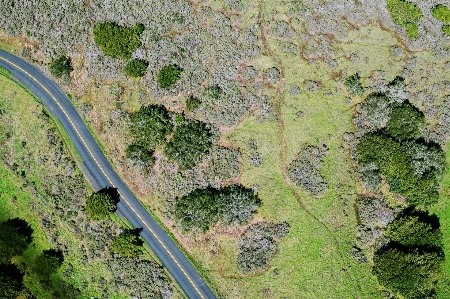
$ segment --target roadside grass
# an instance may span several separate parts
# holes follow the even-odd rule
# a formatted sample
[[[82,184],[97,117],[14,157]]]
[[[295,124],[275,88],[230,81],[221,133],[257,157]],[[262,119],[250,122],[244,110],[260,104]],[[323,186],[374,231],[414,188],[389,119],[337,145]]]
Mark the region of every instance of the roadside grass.
[[[18,158],[23,157],[29,166],[26,172],[27,181],[21,178],[10,170],[1,162],[0,167],[0,221],[12,217],[19,217],[28,221],[34,229],[34,242],[19,260],[29,264],[41,251],[52,247],[49,241],[50,237],[42,228],[40,224],[41,214],[53,215],[54,207],[46,203],[44,190],[54,184],[51,180],[54,174],[63,171],[58,166],[45,168],[33,160],[33,154],[50,159],[54,153],[48,148],[47,130],[58,126],[51,118],[43,116],[43,106],[26,90],[4,75],[0,73],[0,106],[10,115],[13,120],[9,125],[13,126],[12,147]],[[83,252],[78,249],[83,245],[73,228],[73,224],[58,217],[52,217],[53,223],[57,229],[56,233],[67,245],[69,254],[65,254],[65,261],[57,273],[53,275],[51,280],[54,285],[60,282],[72,285],[82,291],[81,298],[101,297],[101,290],[105,287],[94,284],[85,284],[88,277],[104,278],[108,279],[111,275],[103,260],[95,260],[83,263]],[[51,298],[51,296],[32,275],[27,275],[24,281],[37,298]],[[63,142],[64,147],[70,146],[70,140],[63,129],[59,126],[59,136]],[[110,294],[109,298],[128,298],[129,294]],[[147,251],[142,257],[153,261],[153,254]],[[69,279],[65,274],[70,264],[73,269]],[[115,215],[113,219],[118,225],[125,223]],[[181,297],[180,290],[175,287],[175,298]],[[84,182],[86,193],[91,193],[90,188]],[[75,169],[75,174],[80,175],[79,169]],[[11,142],[3,140],[2,135],[0,142]],[[81,202],[85,198],[80,198]]]

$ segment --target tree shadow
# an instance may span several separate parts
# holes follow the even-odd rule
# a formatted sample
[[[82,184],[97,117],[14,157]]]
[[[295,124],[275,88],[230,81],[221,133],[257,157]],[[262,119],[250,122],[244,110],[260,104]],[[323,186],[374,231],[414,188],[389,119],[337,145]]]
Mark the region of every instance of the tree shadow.
[[[22,219],[18,218],[13,218],[6,221],[5,224],[10,226],[11,227],[15,228],[20,235],[25,236],[27,241],[31,243],[32,239],[33,230],[29,223]]]

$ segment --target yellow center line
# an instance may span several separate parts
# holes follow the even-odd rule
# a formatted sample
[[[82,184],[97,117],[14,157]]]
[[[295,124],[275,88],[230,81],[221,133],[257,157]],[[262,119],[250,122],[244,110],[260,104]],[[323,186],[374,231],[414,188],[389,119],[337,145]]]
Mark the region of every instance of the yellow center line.
[[[0,56],[0,59],[10,64],[24,73],[37,83],[38,85],[46,91],[58,106],[64,114],[89,153],[90,155],[97,165],[110,184],[114,187],[114,185],[109,177],[105,172],[87,145],[84,139],[79,132],[66,111],[65,110],[49,90],[42,84],[33,76],[23,69],[17,65],[7,59]],[[201,292],[199,290],[190,277],[185,271],[184,269],[175,258],[170,251],[155,233],[128,201],[121,193],[118,189],[119,196],[120,195],[129,207],[136,215],[141,221],[144,225],[152,234],[166,251],[188,280],[195,289],[202,299],[205,299]]]

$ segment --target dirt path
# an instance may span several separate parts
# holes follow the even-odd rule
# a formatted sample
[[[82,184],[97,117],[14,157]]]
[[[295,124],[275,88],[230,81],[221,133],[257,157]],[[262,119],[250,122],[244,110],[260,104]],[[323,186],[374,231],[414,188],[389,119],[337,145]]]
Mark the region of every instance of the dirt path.
[[[281,111],[281,106],[284,102],[285,79],[284,74],[284,66],[281,60],[270,47],[267,41],[265,34],[263,9],[264,5],[264,0],[260,0],[259,3],[258,22],[261,30],[261,39],[265,50],[275,61],[280,72],[280,78],[273,107],[276,118],[277,119],[279,135],[281,144],[280,157],[280,163],[283,179],[299,203],[303,210],[315,220],[323,226],[332,237],[343,265],[343,268],[352,282],[355,289],[355,294],[357,299],[361,299],[357,284],[352,274],[349,269],[337,238],[331,230],[331,229],[307,208],[300,196],[293,187],[288,175],[288,168],[286,156],[286,152],[287,146],[284,132],[285,132]]]

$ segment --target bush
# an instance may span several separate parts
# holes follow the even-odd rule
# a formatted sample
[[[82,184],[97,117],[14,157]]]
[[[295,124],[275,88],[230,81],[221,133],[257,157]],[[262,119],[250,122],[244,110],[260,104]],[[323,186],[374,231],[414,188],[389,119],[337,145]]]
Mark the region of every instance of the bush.
[[[51,274],[56,272],[62,264],[64,259],[62,252],[52,249],[48,250],[45,250],[36,258],[32,267],[32,271],[40,277],[46,280],[48,280]]]
[[[175,84],[180,78],[180,77],[182,70],[179,66],[175,65],[167,65],[169,66],[164,66],[159,72],[157,77],[157,81],[160,87],[164,89],[169,90],[173,84]]]
[[[33,231],[27,222],[21,219],[17,218],[13,218],[1,223],[0,224],[0,264],[9,264],[12,257],[21,256],[28,246],[32,241],[32,235]]]
[[[412,215],[404,215],[394,220],[388,227],[385,234],[390,240],[404,246],[412,247],[415,246],[425,246],[438,248],[442,246],[442,231],[433,223],[440,223],[436,216],[422,215]]]
[[[135,32],[135,30],[124,27],[119,26],[114,23],[107,22],[105,23],[97,24],[93,30],[93,34],[95,42],[97,43],[104,54],[113,58],[119,58],[130,59],[132,56],[132,52],[141,46],[140,35]]]
[[[0,263],[0,297],[6,299],[16,299],[21,292],[24,288],[22,281],[23,281],[23,275],[15,265],[11,264],[5,265]]]
[[[275,224],[267,222],[260,222],[250,226],[238,239],[238,250],[240,251],[237,258],[237,265],[240,272],[244,274],[248,274],[252,271],[261,271],[267,268],[271,259],[272,259],[276,252],[277,241],[288,234],[290,227],[288,223]]]
[[[374,263],[373,272],[377,277],[379,283],[392,292],[400,294],[407,299],[414,299],[423,298],[433,292],[437,281],[441,276],[442,267],[444,260],[444,256],[442,252],[438,251],[422,251],[418,249],[406,250],[391,248],[392,249],[383,250],[376,253],[373,259]]]
[[[125,74],[130,77],[140,77],[144,76],[147,70],[148,64],[147,62],[139,59],[131,59],[127,64],[124,69]]]
[[[164,106],[154,105],[150,105],[146,106],[142,106],[139,111],[132,113],[130,117],[130,132],[131,136],[134,140],[134,144],[147,149],[147,151],[153,151],[158,146],[163,143],[166,137],[173,130],[173,125],[169,114]],[[143,154],[144,157],[149,155]]]
[[[205,123],[194,120],[186,120],[177,127],[173,136],[167,145],[165,150],[167,157],[173,161],[178,163],[180,168],[184,170],[194,167],[206,155],[212,144],[211,138],[212,136],[210,130]]]
[[[143,32],[145,28],[143,24],[136,24],[133,29],[136,34],[140,36]]]
[[[198,230],[204,232],[214,225],[220,220],[226,225],[235,224],[243,224],[251,220],[256,210],[261,204],[260,200],[251,189],[248,189],[241,186],[233,185],[219,189],[215,189],[210,187],[205,189],[197,189],[186,196],[178,199],[175,208],[175,218],[179,223],[181,227],[184,231]]]
[[[418,38],[417,27],[417,22],[423,18],[423,14],[420,8],[416,5],[408,1],[404,0],[387,0],[387,8],[393,20],[396,24],[406,28],[408,37],[411,38]]]
[[[100,191],[93,194],[87,198],[85,206],[85,210],[89,218],[96,220],[100,220],[107,219],[110,215],[112,213],[116,210],[116,202],[111,195],[104,191]]]
[[[364,90],[364,89],[360,81],[360,77],[358,73],[356,73],[350,76],[345,79],[344,84],[350,94],[354,96],[360,96],[363,94]]]
[[[61,78],[64,74],[69,74],[73,69],[70,57],[68,57],[62,56],[52,61],[49,66],[49,70],[53,76],[57,78]]]
[[[442,28],[443,33],[447,34],[445,35],[450,35],[450,25],[443,25]]]
[[[142,248],[143,242],[139,236],[139,231],[135,229],[125,229],[116,237],[111,246],[111,250],[117,253],[122,257],[137,257],[142,254]]]
[[[390,118],[385,129],[386,133],[394,137],[399,140],[412,139],[416,139],[420,137],[425,125],[425,118],[423,113],[409,103],[404,103],[401,105],[393,108],[390,114]]]
[[[134,165],[140,167],[144,173],[145,174],[149,174],[151,169],[153,168],[155,161],[155,157],[153,156],[154,152],[150,150],[149,150],[145,147],[135,144],[131,144],[125,150],[127,158],[131,160],[133,164]]]
[[[191,96],[186,100],[186,108],[188,111],[192,111],[196,109],[200,106],[201,102],[198,98]]]
[[[440,4],[439,4],[434,7],[433,7],[431,11],[433,16],[440,21],[444,22],[445,24],[449,24],[450,22],[450,10],[447,6]]]

